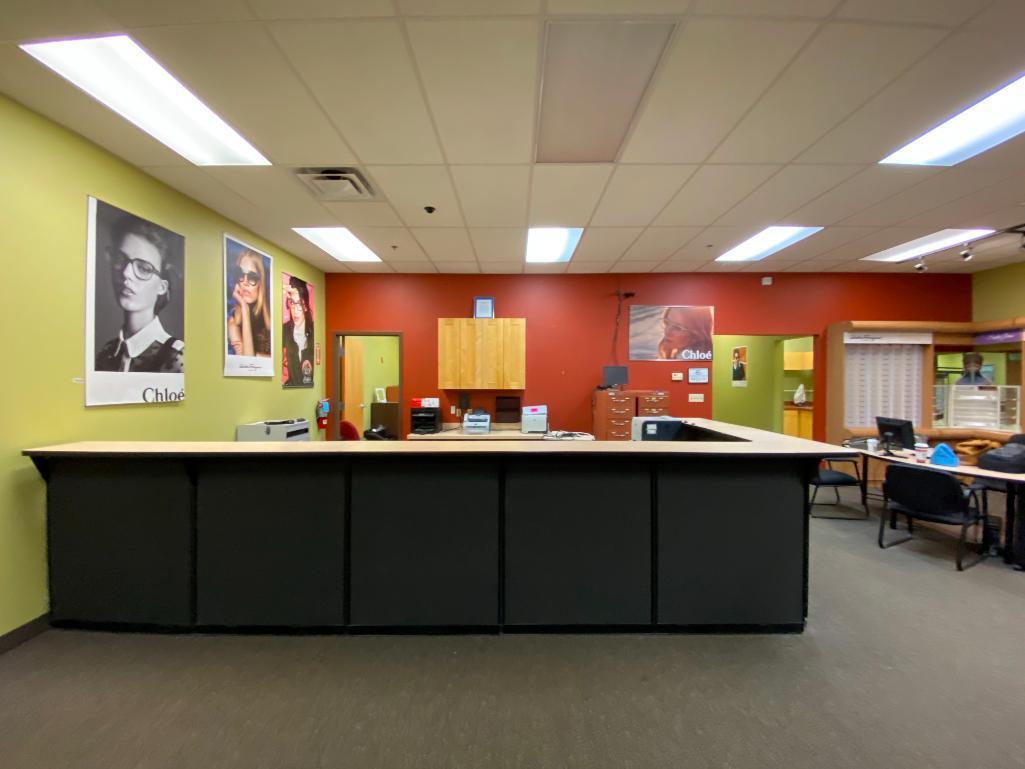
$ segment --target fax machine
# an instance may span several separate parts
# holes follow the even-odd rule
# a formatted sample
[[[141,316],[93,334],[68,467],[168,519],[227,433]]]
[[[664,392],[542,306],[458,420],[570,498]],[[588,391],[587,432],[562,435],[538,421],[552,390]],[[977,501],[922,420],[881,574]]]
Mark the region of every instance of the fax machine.
[[[310,441],[308,420],[301,418],[282,420],[271,420],[240,425],[236,429],[236,441]]]
[[[488,434],[490,430],[491,416],[482,409],[476,409],[464,412],[462,430],[463,434]]]

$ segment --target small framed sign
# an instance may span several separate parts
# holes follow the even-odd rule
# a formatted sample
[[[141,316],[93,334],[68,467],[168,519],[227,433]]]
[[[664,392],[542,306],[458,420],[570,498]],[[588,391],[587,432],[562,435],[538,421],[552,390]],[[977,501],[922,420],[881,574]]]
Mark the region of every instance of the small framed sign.
[[[705,367],[693,367],[688,369],[688,383],[693,384],[707,384],[709,381],[709,368]]]
[[[474,308],[473,318],[495,318],[494,307],[494,297],[474,297]]]

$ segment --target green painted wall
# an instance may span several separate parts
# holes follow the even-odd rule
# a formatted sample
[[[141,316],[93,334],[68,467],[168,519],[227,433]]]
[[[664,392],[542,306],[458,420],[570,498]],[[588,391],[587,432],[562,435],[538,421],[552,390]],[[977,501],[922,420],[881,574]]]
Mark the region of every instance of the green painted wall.
[[[980,272],[972,275],[972,297],[973,319],[977,321],[996,320],[1021,316],[1025,316],[1025,262]]]
[[[778,432],[782,432],[783,347],[781,338],[772,336],[746,336],[718,335],[713,338],[712,405],[713,409],[713,419]],[[747,388],[733,387],[731,376],[731,354],[733,346],[748,346],[747,357],[747,372],[748,384]]]
[[[0,96],[0,251],[3,259],[3,301],[6,319],[0,326],[0,346],[5,364],[0,386],[0,594],[0,635],[47,612],[44,518],[44,485],[29,460],[19,455],[23,448],[88,439],[161,440],[232,440],[235,424],[262,419],[301,416],[312,419],[315,402],[323,396],[324,369],[315,367],[315,388],[284,391],[276,379],[229,379],[222,377],[222,235],[226,230],[274,256],[274,272],[287,271],[313,283],[318,339],[324,344],[324,274],[69,131]],[[84,408],[84,360],[86,198],[89,194],[174,230],[186,237],[186,284],[187,400],[180,404]],[[280,280],[275,274],[275,306],[280,308]],[[275,353],[275,366],[280,372],[280,347]]]
[[[371,428],[371,411],[370,404],[375,401],[374,389],[399,385],[399,344],[397,336],[367,336],[355,338],[363,340],[364,356],[363,370],[364,382],[364,423],[362,431]]]

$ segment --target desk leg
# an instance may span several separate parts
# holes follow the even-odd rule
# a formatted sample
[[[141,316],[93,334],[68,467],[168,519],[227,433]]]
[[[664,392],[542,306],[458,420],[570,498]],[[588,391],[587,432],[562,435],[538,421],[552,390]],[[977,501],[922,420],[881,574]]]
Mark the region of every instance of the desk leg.
[[[862,506],[868,511],[867,502],[868,478],[868,454],[862,454],[861,481],[861,496]]]
[[[1005,564],[1011,564],[1013,560],[1015,521],[1018,516],[1025,516],[1025,491],[1016,484],[1008,483],[1005,516],[1004,537],[1003,560]]]

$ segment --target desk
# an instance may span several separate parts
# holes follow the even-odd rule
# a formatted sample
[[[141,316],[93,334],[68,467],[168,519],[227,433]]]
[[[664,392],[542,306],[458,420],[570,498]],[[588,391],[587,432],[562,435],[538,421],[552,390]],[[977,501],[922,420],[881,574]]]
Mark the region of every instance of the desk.
[[[863,505],[867,503],[868,495],[868,464],[870,459],[891,463],[906,464],[940,471],[959,476],[990,479],[1005,482],[1007,486],[1007,504],[1005,514],[1003,560],[1008,564],[1012,562],[1013,536],[1016,518],[1025,521],[1025,474],[1014,474],[988,470],[974,466],[962,465],[955,467],[918,462],[913,458],[897,455],[886,455],[880,452],[873,452],[863,449],[855,449],[862,455],[861,492]]]

